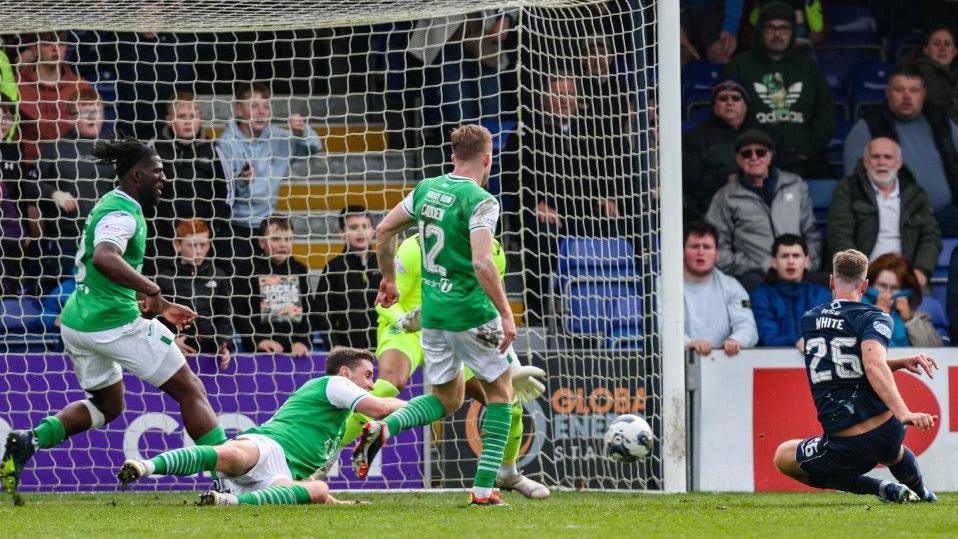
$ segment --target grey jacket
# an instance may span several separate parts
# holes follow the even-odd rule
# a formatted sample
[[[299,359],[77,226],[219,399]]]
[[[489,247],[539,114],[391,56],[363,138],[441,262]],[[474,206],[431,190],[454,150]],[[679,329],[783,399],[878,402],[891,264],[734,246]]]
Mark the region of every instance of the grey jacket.
[[[729,182],[716,193],[709,208],[706,219],[719,230],[719,257],[718,266],[723,272],[737,277],[751,271],[766,272],[770,266],[771,248],[776,237],[787,232],[803,236],[808,245],[812,271],[819,269],[821,254],[821,238],[815,220],[808,186],[798,175],[774,169],[773,174],[777,174],[777,183],[771,207],[757,194],[741,185],[739,181]]]

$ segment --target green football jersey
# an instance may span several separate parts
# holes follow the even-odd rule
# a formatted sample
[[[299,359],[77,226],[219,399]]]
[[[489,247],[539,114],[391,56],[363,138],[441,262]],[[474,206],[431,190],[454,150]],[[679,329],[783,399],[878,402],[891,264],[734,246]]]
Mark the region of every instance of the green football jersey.
[[[343,376],[324,376],[306,382],[292,394],[270,420],[261,425],[247,430],[242,434],[258,434],[266,436],[277,442],[283,449],[294,480],[303,480],[326,464],[338,454],[346,419],[352,412],[359,401],[370,394]]]
[[[495,318],[499,313],[482,288],[472,266],[471,231],[485,227],[494,233],[499,215],[499,205],[495,198],[471,179],[448,174],[421,181],[403,203],[405,210],[418,221],[422,257],[421,270],[422,300],[422,328],[462,331],[477,327]]]
[[[422,257],[418,234],[414,234],[403,241],[397,250],[395,256],[396,282],[399,293],[399,300],[389,308],[385,308],[377,304],[376,308],[379,315],[379,325],[396,325],[398,317],[422,305],[421,268]],[[506,258],[504,250],[498,240],[493,239],[493,257],[501,276],[504,276],[506,269]]]
[[[109,330],[134,321],[140,316],[135,291],[117,284],[102,274],[92,263],[96,228],[102,219],[113,214],[129,214],[135,221],[135,229],[132,235],[126,242],[122,257],[137,273],[141,271],[146,244],[146,225],[141,206],[133,198],[119,190],[113,190],[99,200],[87,218],[76,257],[76,289],[70,296],[62,311],[61,323],[72,329],[83,332],[95,332]]]

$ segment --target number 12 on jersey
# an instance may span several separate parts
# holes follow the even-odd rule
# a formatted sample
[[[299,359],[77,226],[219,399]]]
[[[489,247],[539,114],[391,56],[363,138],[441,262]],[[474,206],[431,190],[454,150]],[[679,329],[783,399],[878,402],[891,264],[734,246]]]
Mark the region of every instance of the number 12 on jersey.
[[[423,265],[427,272],[445,277],[447,274],[447,269],[443,266],[437,263],[436,260],[445,243],[445,234],[443,229],[437,225],[420,221],[418,224],[421,241],[420,242],[423,260]],[[427,252],[427,241],[431,238],[435,238],[434,242]]]

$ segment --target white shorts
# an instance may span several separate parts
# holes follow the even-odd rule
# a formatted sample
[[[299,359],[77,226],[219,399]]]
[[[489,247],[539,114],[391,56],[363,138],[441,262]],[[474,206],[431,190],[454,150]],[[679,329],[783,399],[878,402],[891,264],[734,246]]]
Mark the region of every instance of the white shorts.
[[[145,382],[157,387],[168,381],[185,363],[185,357],[173,341],[176,336],[157,319],[149,320],[138,318],[132,322],[113,329],[97,332],[81,332],[65,326],[61,326],[61,334],[66,351],[72,358],[75,372],[82,388],[88,391],[98,390],[116,383],[122,379],[121,367]]]
[[[247,440],[255,443],[259,451],[259,457],[256,464],[244,475],[234,477],[223,474],[218,474],[222,481],[222,490],[236,495],[262,490],[271,486],[278,480],[284,479],[292,481],[292,475],[287,463],[284,450],[276,441],[266,436],[258,434],[245,434],[234,439],[239,440]]]
[[[423,350],[425,379],[431,384],[437,385],[446,383],[454,379],[462,369],[464,364],[472,369],[476,377],[485,382],[493,382],[509,368],[509,362],[505,355],[498,352],[498,345],[491,345],[479,340],[477,336],[481,328],[492,325],[501,327],[501,319],[497,317],[483,326],[462,331],[451,331],[426,328],[422,328],[421,341]]]

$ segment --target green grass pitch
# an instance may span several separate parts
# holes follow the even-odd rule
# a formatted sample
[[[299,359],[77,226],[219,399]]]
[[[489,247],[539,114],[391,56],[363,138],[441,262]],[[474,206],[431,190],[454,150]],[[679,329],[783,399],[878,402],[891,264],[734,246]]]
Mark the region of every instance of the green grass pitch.
[[[6,494],[0,494],[0,537],[95,537],[128,536],[179,539],[183,537],[260,537],[264,536],[406,538],[444,537],[448,539],[483,536],[497,538],[692,536],[834,537],[947,536],[958,534],[958,494],[942,494],[940,504],[882,505],[877,498],[836,493],[767,494],[703,494],[665,495],[583,492],[557,492],[547,501],[533,502],[507,492],[504,497],[513,505],[501,508],[468,508],[466,493],[408,493],[355,495],[370,504],[344,507],[298,506],[194,507],[195,493],[163,493],[125,494],[25,495],[26,506],[14,507]]]

